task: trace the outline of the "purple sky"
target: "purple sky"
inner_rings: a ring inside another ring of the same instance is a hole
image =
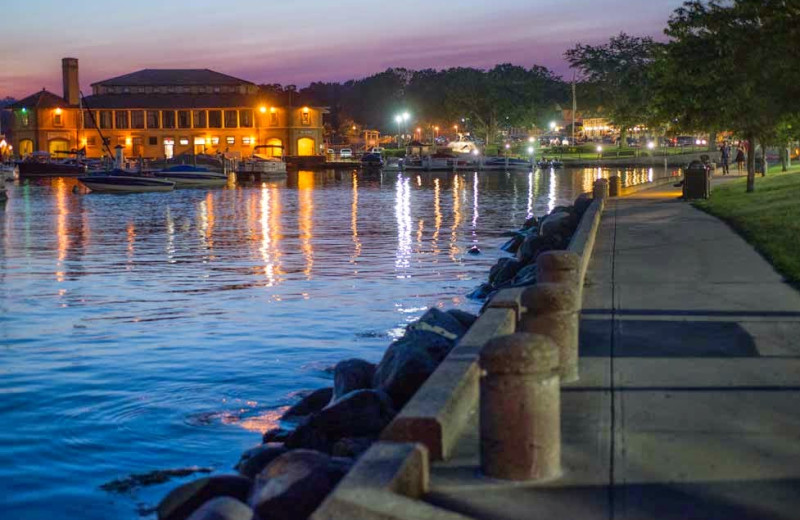
[[[0,49],[0,96],[25,96],[43,88],[61,94],[60,58],[70,56],[80,59],[80,80],[86,94],[90,83],[144,68],[209,68],[259,83],[292,83],[302,86],[314,80],[332,81],[363,77],[390,67],[414,68],[464,66],[485,67],[505,62],[528,66],[535,64],[546,65],[561,74],[569,74],[562,53],[577,42],[598,43],[619,32],[660,37],[671,11],[680,6],[682,0],[411,0],[401,2],[348,0],[305,0],[301,2],[282,0],[140,0],[136,1],[104,0],[10,0],[3,8],[0,29],[4,43]]]

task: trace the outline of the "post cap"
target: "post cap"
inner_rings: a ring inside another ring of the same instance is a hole
[[[548,336],[530,333],[515,333],[510,335],[500,336],[488,341],[480,353],[480,366],[490,374],[544,374],[557,372],[559,365],[559,350],[553,339]]]
[[[577,288],[573,284],[561,283],[549,283],[545,282],[534,285],[525,290],[521,296],[521,303],[528,313],[545,314],[553,312],[575,312],[579,309],[578,292]]]

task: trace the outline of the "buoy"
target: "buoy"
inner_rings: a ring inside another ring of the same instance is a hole
[[[481,252],[477,245],[473,245],[468,251],[469,254],[476,255],[480,254]]]

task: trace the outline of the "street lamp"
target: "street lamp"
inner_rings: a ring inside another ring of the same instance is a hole
[[[549,126],[551,130],[555,130],[557,126],[556,122],[555,121],[551,121],[549,125]]]
[[[400,116],[399,114],[395,116],[395,120],[398,126],[398,140],[397,138],[398,145],[398,149],[400,145],[400,139],[399,135],[401,132],[401,124],[403,120],[401,114]]]

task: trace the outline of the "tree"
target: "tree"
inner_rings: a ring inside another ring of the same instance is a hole
[[[665,33],[670,39],[659,56],[656,68],[656,102],[661,112],[672,118],[676,125],[686,128],[724,128],[740,133],[749,143],[747,192],[754,191],[756,139],[764,145],[775,139],[778,125],[785,116],[798,111],[797,91],[799,79],[797,68],[800,3],[796,0],[751,0],[713,1],[691,0],[673,13]]]
[[[650,68],[653,62],[657,45],[650,37],[636,37],[623,33],[611,38],[607,44],[594,46],[579,44],[566,52],[565,57],[572,67],[579,70],[583,76],[583,80],[593,85],[604,111],[612,123],[620,129],[620,147],[626,142],[627,129],[648,120],[651,106],[651,77]]]

